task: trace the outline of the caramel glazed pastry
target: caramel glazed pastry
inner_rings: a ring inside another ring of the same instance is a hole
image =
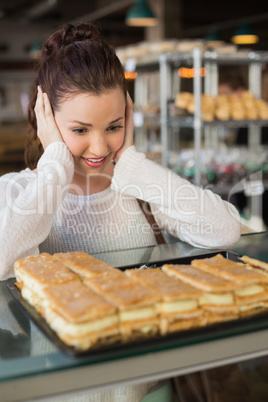
[[[263,274],[268,275],[268,263],[264,262],[254,258],[249,257],[245,255],[240,258],[245,264],[247,264],[247,269],[253,269],[257,270]]]
[[[88,349],[96,344],[113,342],[119,340],[119,332],[118,315],[115,307],[82,284],[79,277],[52,256],[46,253],[43,253],[38,256],[27,257],[21,260],[16,261],[14,266],[17,283],[23,297],[36,308],[39,313],[43,316],[50,326],[66,344],[81,350]]]
[[[84,252],[71,252],[67,253],[62,253],[54,254],[55,257],[73,271],[80,275],[85,285],[93,290],[111,303],[117,308],[119,317],[119,330],[122,341],[127,341],[142,337],[155,335],[158,331],[159,327],[159,321],[156,306],[156,302],[159,297],[155,292],[142,285],[139,285],[134,281],[129,278],[121,271],[103,262]]]
[[[241,316],[250,314],[267,309],[268,303],[268,291],[267,287],[268,279],[266,275],[261,273],[256,270],[248,269],[247,265],[229,260],[225,258],[220,254],[210,258],[192,260],[191,264],[205,272],[210,273],[231,281],[238,286],[234,291],[235,301],[239,308],[239,312]]]
[[[159,329],[159,321],[157,309],[157,303],[159,299],[157,292],[129,278],[122,272],[120,271],[115,275],[111,273],[102,277],[93,277],[84,279],[84,283],[118,308],[119,315],[120,335],[123,342],[135,340],[141,338],[150,337],[156,335]]]
[[[166,264],[161,268],[165,273],[173,278],[186,282],[186,283],[203,291],[198,301],[203,310],[208,324],[234,319],[238,317],[238,308],[235,302],[234,295],[234,290],[238,287],[235,283],[220,277],[201,270],[190,265],[172,265]]]
[[[199,308],[198,299],[203,292],[181,281],[172,279],[159,268],[146,268],[144,269],[129,269],[125,271],[125,274],[157,292],[160,297],[160,299],[157,304],[157,308],[160,318],[160,333],[164,335],[172,332],[204,325],[206,321],[202,309]]]
[[[78,277],[66,267],[60,263],[48,253],[43,253],[38,256],[30,256],[16,261],[14,265],[14,269],[17,287],[21,290],[22,297],[26,299],[31,304],[41,313],[42,306],[41,302],[45,296],[44,293],[44,289],[52,285],[58,285],[69,282],[78,280]]]

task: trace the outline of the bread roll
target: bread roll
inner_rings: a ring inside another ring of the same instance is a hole
[[[190,102],[193,102],[193,94],[189,92],[181,92],[177,94],[175,100],[175,106],[182,109],[187,110],[188,106]]]
[[[231,116],[230,111],[230,109],[228,105],[226,105],[222,107],[217,107],[215,111],[215,117],[220,120],[225,120],[223,121],[229,120]]]

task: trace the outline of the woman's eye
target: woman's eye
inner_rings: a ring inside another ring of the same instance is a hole
[[[74,132],[76,134],[81,135],[87,132],[87,129],[85,128],[75,128],[71,130],[73,131],[71,132]]]
[[[123,126],[121,125],[115,125],[117,126],[112,126],[108,128],[108,131],[115,132],[119,131],[122,127],[123,129]]]

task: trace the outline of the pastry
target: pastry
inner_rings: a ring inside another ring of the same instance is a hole
[[[268,274],[268,263],[264,262],[254,258],[248,257],[250,256],[243,255],[240,259],[250,267],[252,267],[258,269],[261,273],[266,274]]]
[[[65,266],[55,259],[48,253],[42,253],[37,256],[31,256],[15,261],[14,268],[16,279],[16,284],[18,288],[20,288],[22,295],[27,301],[38,309],[40,308],[40,301],[43,297],[43,292],[44,288],[53,285],[61,284],[72,281],[77,281],[78,279],[76,275]]]
[[[218,106],[215,110],[215,117],[220,120],[229,120],[230,118],[230,111],[229,107],[222,107]]]
[[[239,286],[234,292],[236,304],[238,304],[241,315],[251,314],[257,310],[262,311],[268,303],[268,292],[267,285],[268,277],[256,271],[250,270],[246,268],[246,265],[232,261],[224,257],[220,254],[217,255],[210,258],[192,260],[191,264],[198,268],[234,282]]]
[[[255,283],[262,283],[264,284],[268,281],[266,276],[254,271],[245,269],[245,265],[228,259],[220,254],[215,255],[215,256],[208,258],[193,259],[191,263],[192,266],[221,277],[235,282],[240,285],[251,285]]]
[[[101,343],[107,344],[120,340],[119,329],[119,319],[116,307],[101,297],[84,285],[79,281],[74,281],[56,285],[52,285],[44,290],[45,298],[42,302],[43,308],[43,315],[51,327],[65,343],[80,350],[84,350]]]
[[[174,102],[176,107],[179,108],[186,110],[188,106],[188,105],[192,100],[193,102],[193,94],[189,92],[181,92],[177,94],[175,98],[175,102]]]
[[[112,274],[106,276],[98,277],[84,278],[84,283],[90,288],[99,294],[114,305],[119,311],[120,332],[122,341],[127,341],[155,335],[159,330],[159,320],[157,310],[157,302],[159,301],[159,297],[157,293],[143,285],[136,282],[122,273],[123,277],[119,274],[115,281],[111,278]]]
[[[204,309],[208,323],[212,323],[237,318],[238,316],[238,309],[234,299],[234,291],[238,286],[234,283],[218,276],[203,271],[191,265],[173,265],[165,264],[162,268],[165,273],[174,278],[179,279],[193,286],[203,290],[203,294],[199,298],[199,305]]]
[[[52,256],[65,265],[74,272],[82,276],[88,277],[102,275],[110,271],[117,271],[117,269],[106,263],[96,258],[85,252],[81,251],[74,251],[76,252],[57,253]]]
[[[160,333],[165,334],[184,329],[192,328],[198,326],[204,325],[206,321],[203,311],[199,308],[198,299],[201,296],[203,292],[181,281],[173,279],[167,275],[159,268],[149,268],[147,269],[130,269],[125,271],[125,274],[157,292],[160,299],[157,305],[158,312],[160,316]]]

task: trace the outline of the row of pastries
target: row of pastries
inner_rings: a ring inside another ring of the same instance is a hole
[[[166,264],[158,268],[141,267],[122,271],[97,259],[84,251],[52,254],[43,253],[38,256],[30,256],[16,261],[14,266],[16,279],[16,286],[20,289],[22,297],[36,309],[63,342],[77,350],[86,350],[103,345],[128,342],[158,335],[163,336],[167,334],[259,313],[268,309],[268,264],[245,256],[241,258],[241,262],[234,262],[218,254],[208,258],[193,259],[190,265]]]
[[[207,94],[201,94],[201,112],[203,120],[209,122],[216,119],[224,121],[232,119],[235,120],[242,120],[246,119],[251,120],[255,120],[259,119],[263,120],[268,119],[268,105],[264,99],[258,99],[249,91],[244,90],[241,94],[221,94],[214,96]],[[176,108],[184,110],[192,114],[195,112],[194,94],[190,92],[179,92],[175,98],[174,104]]]

